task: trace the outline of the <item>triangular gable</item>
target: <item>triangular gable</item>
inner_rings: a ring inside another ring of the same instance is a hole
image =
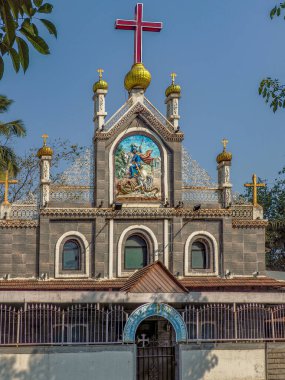
[[[135,101],[131,98],[104,124],[103,131],[97,132],[96,135],[99,139],[108,139],[117,134],[121,132],[133,119],[135,115],[135,117],[139,115],[143,121],[144,121],[154,130],[162,137],[166,140],[171,141],[182,141],[184,137],[184,133],[175,131],[173,126],[145,97],[143,103],[139,100]]]
[[[171,273],[160,261],[156,261],[156,262],[145,267],[141,269],[136,272],[129,278],[121,289],[123,291],[133,293],[183,293],[188,292],[187,290]]]

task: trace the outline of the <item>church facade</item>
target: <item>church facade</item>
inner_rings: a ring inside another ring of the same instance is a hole
[[[227,141],[223,139],[223,150],[217,157],[217,184],[210,183],[203,170],[191,161],[182,145],[184,134],[179,114],[180,87],[175,81],[175,74],[165,93],[165,116],[146,98],[146,90],[151,81],[151,75],[141,61],[141,52],[137,47],[135,62],[125,78],[125,87],[129,94],[128,101],[108,120],[105,103],[109,87],[99,69],[99,79],[94,85],[94,135],[91,149],[70,170],[62,183],[52,183],[50,179],[53,152],[46,140],[38,152],[40,189],[38,201],[33,198],[11,204],[4,202],[1,206],[0,235],[0,379],[30,379],[162,379],[240,379],[284,379],[285,373],[282,364],[285,359],[285,311],[284,282],[265,277],[265,230],[267,223],[258,204],[241,204],[233,198],[230,176],[232,156],[227,150]],[[117,28],[138,29],[122,20],[116,20]],[[160,23],[145,23],[142,30],[161,29]],[[142,4],[137,4],[135,23],[142,15]],[[253,181],[254,192],[258,185]]]

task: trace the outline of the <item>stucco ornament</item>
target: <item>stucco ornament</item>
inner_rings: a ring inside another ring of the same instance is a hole
[[[176,342],[187,342],[187,329],[185,323],[182,318],[180,314],[173,308],[166,304],[154,303],[150,303],[141,306],[136,309],[130,316],[125,326],[124,330],[123,339],[124,343],[134,343],[136,331],[140,323],[144,320],[150,317],[155,316],[159,316],[164,318],[170,322],[174,329],[176,334]]]

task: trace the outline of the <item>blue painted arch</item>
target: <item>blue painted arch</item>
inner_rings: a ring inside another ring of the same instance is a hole
[[[124,329],[123,338],[123,343],[135,343],[135,337],[136,331],[140,323],[144,320],[150,317],[155,316],[159,316],[164,318],[170,322],[174,329],[176,334],[176,342],[187,342],[187,330],[186,325],[180,314],[172,307],[166,304],[154,303],[150,303],[141,306],[132,312],[128,319]]]

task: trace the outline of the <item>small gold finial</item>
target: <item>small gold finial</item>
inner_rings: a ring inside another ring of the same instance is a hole
[[[97,69],[98,74],[99,72],[99,80],[103,79],[102,78],[102,75],[104,71],[103,69],[99,68],[100,69]]]
[[[229,142],[230,141],[224,138],[221,142],[222,142],[223,146],[223,150],[225,153],[227,145]]]
[[[249,187],[253,188],[253,206],[258,206],[257,193],[258,186],[259,187],[266,187],[266,184],[264,183],[257,183],[257,178],[256,174],[253,174],[252,179],[252,183],[248,183],[244,184],[245,187]]]
[[[49,136],[47,134],[43,134],[42,136],[43,140],[43,145],[46,146],[46,141]]]
[[[176,83],[175,82],[175,79],[177,75],[175,72],[172,72],[170,75],[172,79],[172,84]]]
[[[7,169],[5,172],[5,178],[2,180],[0,180],[0,184],[3,184],[5,186],[4,195],[4,200],[2,204],[8,206],[10,204],[8,199],[9,187],[10,184],[16,184],[19,182],[16,180],[9,180],[9,172]]]

